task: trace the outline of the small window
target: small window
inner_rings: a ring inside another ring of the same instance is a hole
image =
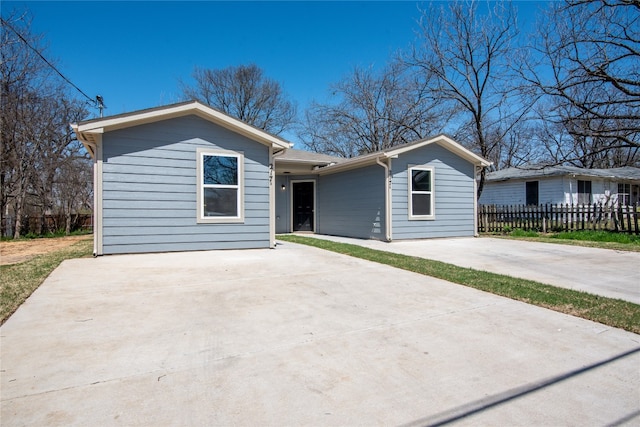
[[[631,200],[630,196],[631,192],[631,185],[627,183],[626,184],[622,183],[618,183],[618,203],[621,205],[631,205],[630,200]]]
[[[591,181],[586,181],[578,180],[578,198],[577,202],[579,205],[590,204],[591,202]]]
[[[238,153],[217,151],[210,151],[199,149],[198,154],[198,222],[243,222],[243,193],[242,189],[243,175],[243,155]]]
[[[419,167],[414,167],[409,169],[409,217],[412,219],[433,219],[434,215],[434,196],[433,192],[434,186],[434,175],[433,168]]]
[[[531,181],[526,183],[526,205],[539,205],[539,181]]]

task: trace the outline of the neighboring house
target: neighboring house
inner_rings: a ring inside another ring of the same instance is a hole
[[[445,135],[350,159],[346,159],[292,149],[290,143],[197,102],[188,102],[72,124],[75,133],[94,159],[95,255],[122,253],[275,247],[275,233],[299,231],[385,240],[453,236],[472,236],[477,233],[475,196],[477,171],[490,163],[467,150]]]
[[[552,166],[541,168],[509,168],[487,174],[484,187],[479,203],[483,205],[515,205],[568,204],[619,203],[626,204],[640,203],[640,168],[630,167],[625,167],[606,169],[587,169],[570,166]]]

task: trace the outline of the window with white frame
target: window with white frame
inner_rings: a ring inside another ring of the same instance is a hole
[[[409,168],[409,219],[434,219],[434,171],[432,167],[419,167],[413,167]]]
[[[592,197],[592,183],[593,182],[589,181],[577,180],[578,188],[578,197],[577,202],[579,205],[590,204]]]
[[[198,181],[198,222],[243,222],[243,157],[242,153],[199,149],[197,169]]]
[[[618,203],[621,205],[629,205],[631,200],[630,196],[631,192],[631,185],[628,183],[619,183],[618,186]]]

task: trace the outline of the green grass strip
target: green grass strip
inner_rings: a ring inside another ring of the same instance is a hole
[[[544,234],[536,231],[527,231],[516,229],[508,233],[481,233],[481,236],[488,237],[558,244],[625,251],[632,252],[640,252],[640,236],[618,233],[607,231],[576,231]]]
[[[572,315],[636,333],[640,333],[640,305],[625,301],[553,286],[529,280],[457,266],[433,260],[366,248],[361,246],[293,235],[279,235],[277,239],[288,242],[303,244],[379,263],[463,285],[498,295]]]
[[[0,324],[3,324],[40,285],[61,262],[67,259],[89,256],[92,254],[93,246],[92,238],[78,242],[66,248],[35,257],[25,262],[11,265],[0,266]]]

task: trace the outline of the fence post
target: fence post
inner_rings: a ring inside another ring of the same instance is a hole
[[[497,215],[498,205],[493,205],[491,209],[491,217],[490,215],[491,221],[491,231],[494,232],[498,230],[497,217]]]

